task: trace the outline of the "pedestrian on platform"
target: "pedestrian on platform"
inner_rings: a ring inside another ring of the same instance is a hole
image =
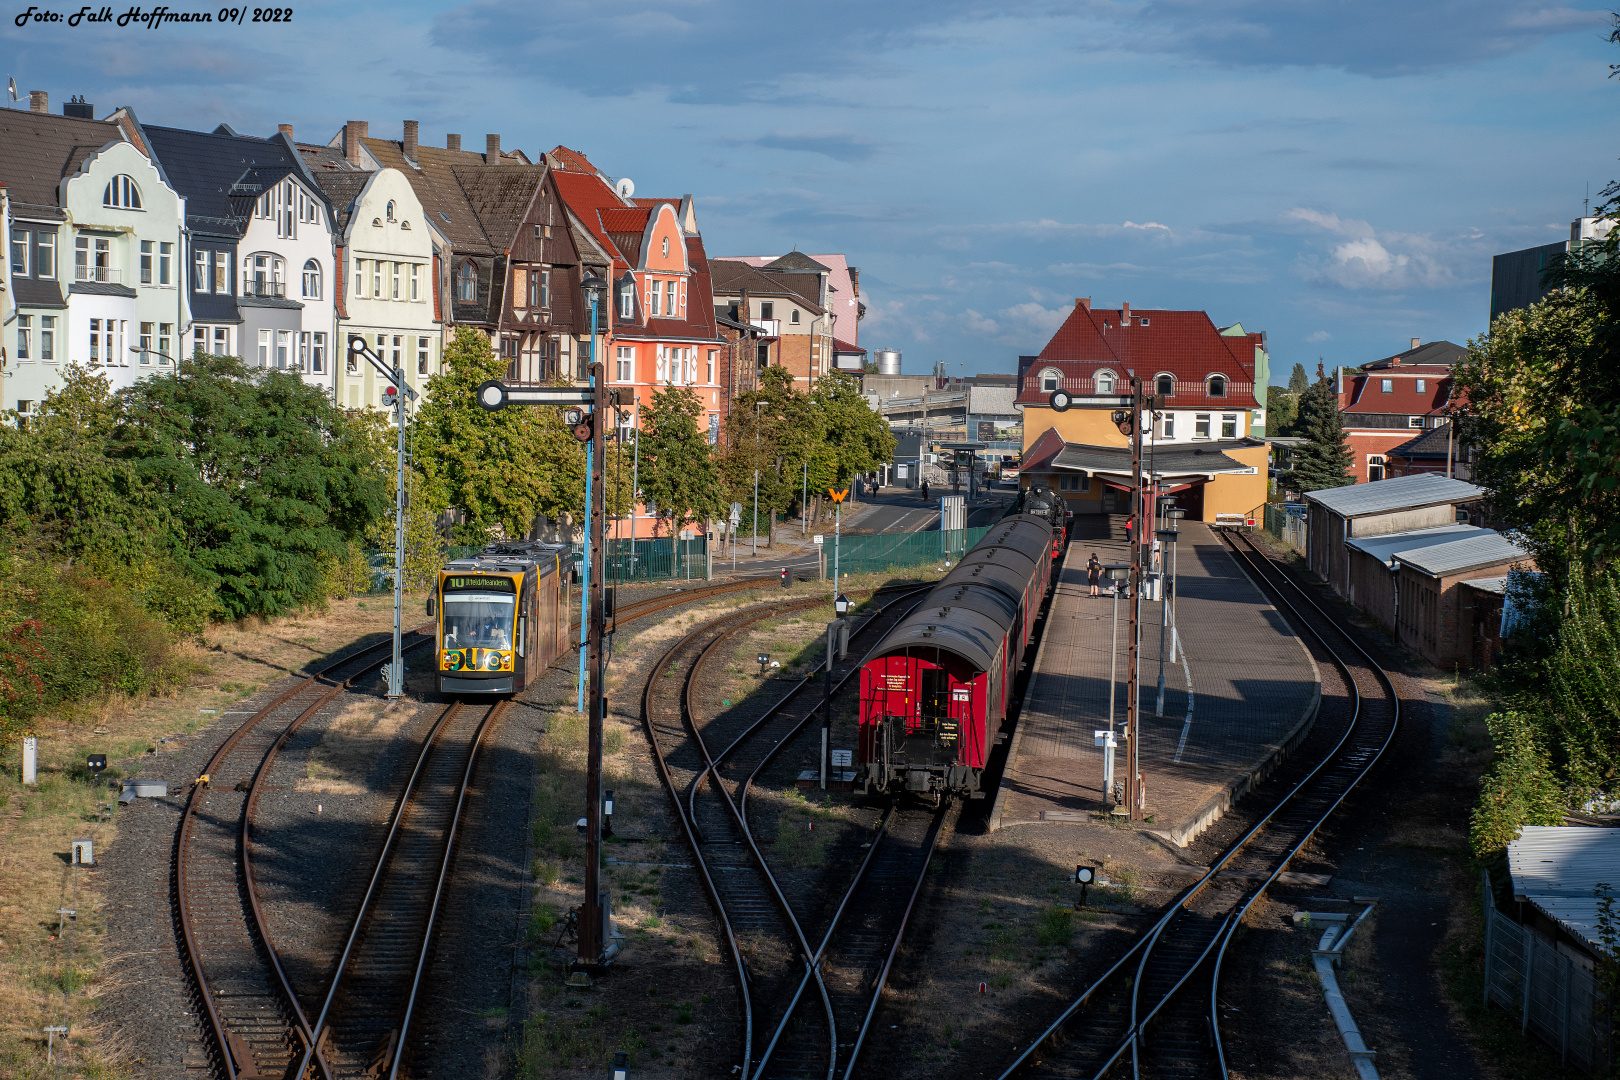
[[[925,502],[928,500],[929,492],[928,482],[924,480],[921,485],[921,494],[922,498]]]
[[[1093,552],[1086,566],[1087,577],[1091,598],[1099,597],[1099,592],[1101,565],[1096,553]]]
[[[1128,547],[1132,543],[1135,519],[1134,514],[1128,517],[1126,524],[1127,542]]]

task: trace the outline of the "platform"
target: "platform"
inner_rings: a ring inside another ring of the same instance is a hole
[[[1307,733],[1320,699],[1320,676],[1308,650],[1208,526],[1183,521],[1179,543],[1177,616],[1184,654],[1165,664],[1164,715],[1155,715],[1159,669],[1161,605],[1142,603],[1143,706],[1140,760],[1151,830],[1181,847],[1219,818],[1235,800],[1266,776]],[[1114,603],[1105,589],[1101,598],[1089,598],[1084,566],[1094,551],[1103,564],[1128,561],[1122,517],[1090,516],[1077,518],[991,816],[991,829],[1036,822],[1085,822],[1106,811],[1102,788],[1103,751],[1093,745],[1093,732],[1108,728],[1109,655]],[[1115,725],[1123,733],[1127,660],[1128,602],[1120,600]],[[1116,758],[1116,780],[1124,781],[1123,744]]]

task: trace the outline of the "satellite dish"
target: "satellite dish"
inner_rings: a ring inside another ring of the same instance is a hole
[[[615,189],[617,193],[622,199],[629,200],[634,194],[635,186],[632,180],[627,177],[623,177],[616,182]]]

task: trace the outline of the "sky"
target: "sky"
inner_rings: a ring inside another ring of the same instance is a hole
[[[1359,364],[1405,349],[1412,337],[1463,343],[1487,329],[1491,255],[1564,239],[1585,198],[1616,178],[1619,54],[1605,4],[1548,0],[1100,0],[1003,6],[965,0],[777,4],[726,0],[474,0],[456,5],[399,0],[294,6],[289,22],[233,25],[67,25],[80,3],[32,5],[64,21],[15,23],[30,4],[0,6],[0,54],[21,95],[47,89],[53,109],[82,94],[100,115],[130,105],[145,123],[268,134],[291,122],[300,141],[327,142],[347,119],[368,119],[374,137],[399,138],[403,119],[419,119],[423,143],[442,145],[448,131],[480,150],[487,132],[533,156],[560,143],[582,151],[609,176],[632,178],[638,195],[692,195],[710,257],[841,251],[862,273],[861,345],[902,349],[907,373],[1014,371],[1018,354],[1037,353],[1081,296],[1101,306],[1190,309],[1267,334],[1274,382],[1285,382],[1294,363]],[[176,12],[220,11],[170,0]]]

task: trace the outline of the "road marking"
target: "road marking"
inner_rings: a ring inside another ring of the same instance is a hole
[[[1195,699],[1185,648],[1179,641],[1179,630],[1172,630],[1176,651],[1180,658],[1187,687],[1187,710],[1176,753],[1173,763],[1180,763],[1192,722]]]

